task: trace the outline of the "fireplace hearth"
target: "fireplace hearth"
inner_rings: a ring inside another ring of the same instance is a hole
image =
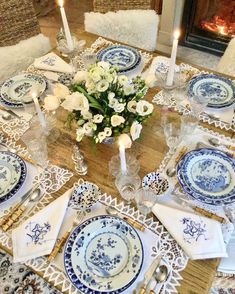
[[[182,45],[193,48],[212,53],[216,55],[222,55],[232,37],[235,37],[235,0],[186,0],[185,3],[182,21],[182,34],[180,42]]]

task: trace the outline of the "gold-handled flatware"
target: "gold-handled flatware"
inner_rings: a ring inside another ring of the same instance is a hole
[[[39,187],[30,194],[30,196],[25,199],[21,205],[17,205],[17,206],[12,214],[8,219],[7,222],[2,225],[2,227],[3,231],[7,231],[10,227],[11,228],[14,223],[18,220],[28,207],[30,203],[37,201],[40,197],[41,195]]]
[[[175,159],[175,163],[174,166],[168,168],[166,171],[167,176],[172,177],[176,174],[176,167],[181,158],[189,151],[188,147],[184,146],[185,147],[182,147]]]
[[[169,275],[169,271],[167,267],[168,266],[162,265],[160,265],[160,266],[156,268],[154,273],[153,274],[154,279],[156,280],[156,284],[154,288],[155,289],[158,284],[160,284],[164,283],[167,279]],[[152,288],[149,293],[150,294],[155,294],[155,292]]]
[[[151,64],[153,60],[153,57],[151,57],[147,63],[145,65],[142,71],[143,72],[144,72],[148,69]]]
[[[125,216],[120,216],[120,214],[114,207],[108,206],[106,207],[106,211],[109,215],[118,216],[123,219],[127,222],[132,226],[137,229],[143,232],[145,229],[144,225],[143,225],[137,221],[136,221],[129,217]]]
[[[214,219],[215,220],[221,223],[225,223],[227,222],[226,219],[220,216],[218,216],[218,215],[207,210],[196,206],[192,206],[192,209],[196,212],[208,218]]]
[[[71,227],[56,243],[52,251],[48,257],[47,261],[50,262],[54,260],[54,259],[60,251],[62,247],[63,247],[72,231],[74,228],[76,226],[80,224],[84,217],[84,214],[81,214],[75,219]]]
[[[162,256],[160,255],[155,259],[154,260],[150,266],[148,270],[145,274],[144,279],[144,281],[138,292],[138,294],[144,294],[148,293],[146,291],[149,283],[156,269],[159,266]]]

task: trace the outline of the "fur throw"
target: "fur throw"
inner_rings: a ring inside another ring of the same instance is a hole
[[[235,38],[233,38],[229,43],[224,53],[219,62],[217,69],[217,71],[228,75],[235,76]]]
[[[43,55],[52,49],[48,38],[42,34],[39,34],[28,39],[20,41],[18,44],[12,46],[0,47],[0,82],[19,72],[26,69],[29,65],[33,63],[34,59]]]
[[[158,28],[159,21],[159,17],[154,10],[121,10],[116,12],[109,12],[105,14],[99,13],[89,12],[91,13],[85,13],[85,30],[92,33],[118,41],[150,51],[154,51],[156,48]]]

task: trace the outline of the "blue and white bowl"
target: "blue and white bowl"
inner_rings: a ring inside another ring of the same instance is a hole
[[[146,190],[151,190],[154,194],[158,196],[162,196],[166,194],[170,191],[170,186],[169,181],[165,178],[158,172],[151,172],[144,177],[142,181],[142,187]]]

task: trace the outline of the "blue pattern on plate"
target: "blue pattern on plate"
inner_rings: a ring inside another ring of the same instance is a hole
[[[83,293],[95,294],[108,293],[116,294],[122,292],[130,286],[137,278],[141,269],[143,261],[143,247],[140,239],[135,229],[123,220],[117,217],[104,215],[90,218],[74,229],[67,241],[64,252],[64,263],[67,274],[75,287]]]
[[[215,149],[205,148],[194,150],[186,154],[179,162],[177,166],[177,175],[180,183],[185,192],[197,200],[208,204],[215,205],[229,204],[235,201],[235,188],[234,184],[235,174],[235,163],[232,158],[223,152]]]
[[[21,170],[21,175],[18,182],[11,191],[10,190],[7,194],[0,198],[0,204],[4,202],[13,197],[16,193],[22,186],[25,181],[27,173],[27,170],[25,162],[21,158],[21,157],[14,153],[13,153],[6,151],[0,151],[1,154],[5,154],[8,156],[14,157],[20,164]]]
[[[222,76],[217,75],[213,74],[202,74],[195,77],[189,82],[188,89],[188,95],[192,97],[196,95],[207,97],[211,97],[211,99],[207,106],[211,108],[222,108],[232,106],[235,102],[235,86],[233,82],[229,79]]]
[[[135,49],[131,47],[123,45],[113,45],[101,50],[97,55],[97,59],[101,61],[105,61],[110,63],[111,65],[116,66],[118,67],[118,71],[121,73],[125,73],[134,69],[140,64],[141,60],[141,56],[139,52]]]
[[[0,91],[0,103],[7,107],[16,108],[22,108],[23,104],[18,100],[14,100],[13,96],[12,98],[12,93],[8,93],[11,86],[14,87],[14,83],[18,84],[19,82],[19,85],[15,87],[12,91],[16,93],[19,99],[26,93],[28,93],[31,89],[33,85],[32,82],[39,87],[39,91],[38,96],[40,97],[44,92],[47,88],[47,82],[45,78],[43,76],[29,73],[25,73],[27,74],[21,74],[13,77],[9,79],[2,83]],[[22,81],[21,85],[20,83],[20,78]]]

